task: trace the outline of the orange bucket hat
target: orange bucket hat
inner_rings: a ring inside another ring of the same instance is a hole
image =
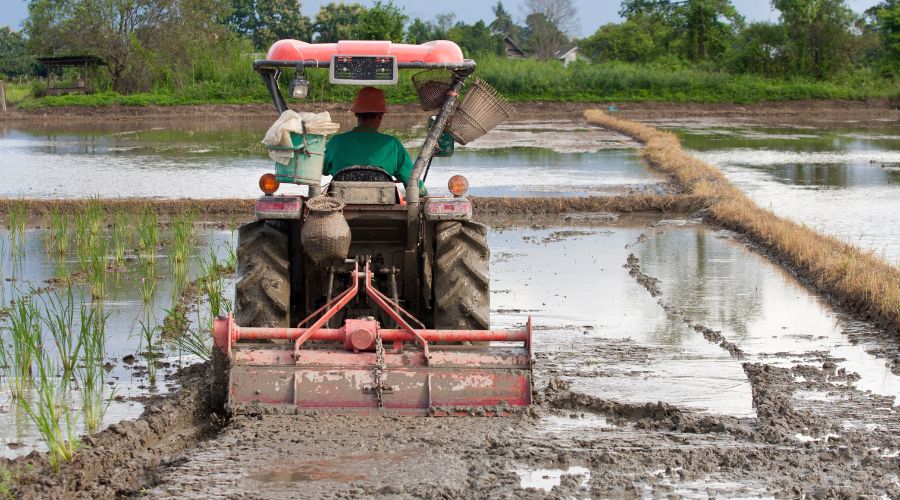
[[[368,86],[359,90],[350,111],[354,113],[386,113],[387,111],[385,96],[383,91],[377,88]]]

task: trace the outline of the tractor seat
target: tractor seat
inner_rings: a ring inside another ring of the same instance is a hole
[[[384,170],[377,166],[363,165],[355,165],[344,168],[334,175],[333,181],[344,182],[344,181],[355,182],[395,182],[394,178]]]
[[[360,165],[355,165],[344,168],[334,175],[327,189],[328,193],[348,205],[358,204],[367,205],[392,205],[400,203],[401,197],[396,182],[393,177],[384,170],[376,166]]]

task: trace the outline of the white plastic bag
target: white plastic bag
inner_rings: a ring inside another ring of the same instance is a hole
[[[286,110],[273,124],[267,132],[262,142],[266,145],[292,147],[290,133],[303,133],[303,125],[306,124],[306,132],[310,134],[327,135],[335,133],[339,130],[340,125],[331,121],[330,113],[326,112],[318,113],[296,112],[292,110]],[[274,150],[269,150],[269,157],[275,161],[287,165],[294,156],[294,151]]]

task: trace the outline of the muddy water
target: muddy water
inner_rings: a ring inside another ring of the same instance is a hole
[[[631,219],[595,228],[531,228],[497,229],[491,239],[494,322],[507,327],[532,314],[539,328],[535,340],[542,369],[539,376],[566,376],[582,392],[625,401],[658,401],[736,416],[752,415],[750,388],[740,362],[763,357],[788,365],[808,357],[819,359],[823,352],[836,359],[838,366],[860,375],[857,387],[890,397],[900,396],[900,382],[885,361],[868,353],[872,345],[854,344],[846,333],[868,328],[836,315],[824,302],[797,283],[792,277],[745,247],[728,232],[713,231],[691,221],[644,221],[640,225]],[[642,273],[659,280],[655,297],[623,267],[630,254],[637,256]],[[715,329],[747,355],[741,360],[708,339],[694,326]]]
[[[106,328],[107,395],[114,398],[104,419],[103,426],[125,419],[133,419],[143,411],[142,396],[178,389],[178,382],[172,377],[177,366],[196,362],[197,358],[181,350],[170,342],[162,339],[160,329],[167,310],[172,307],[172,296],[175,285],[172,264],[165,246],[158,252],[155,268],[157,283],[151,301],[145,306],[140,289],[142,280],[149,276],[144,265],[133,261],[126,263],[126,270],[108,273],[108,294],[102,304],[102,312],[107,315]],[[60,257],[46,250],[43,230],[29,229],[17,247],[11,243],[8,231],[0,229],[0,309],[30,294],[38,307],[43,308],[51,295],[64,290],[49,281],[76,271],[78,264],[72,255]],[[10,396],[5,375],[0,378],[0,456],[9,457],[26,454],[35,449],[45,449],[35,428],[25,412]],[[188,262],[188,281],[199,274],[199,261],[212,250],[223,262],[233,241],[230,231],[200,231],[196,237],[196,248]],[[155,386],[149,382],[147,348],[142,333],[144,324],[154,329],[155,362],[159,368]],[[77,318],[80,304],[91,302],[90,292],[84,284],[74,284],[73,290]],[[191,311],[187,318],[195,328],[198,317],[196,311]],[[78,407],[77,390],[69,404],[74,410]],[[52,341],[45,331],[45,346],[53,352]],[[9,326],[8,319],[0,319],[0,330]],[[79,420],[78,431],[83,432],[83,422]],[[231,297],[234,293],[228,290],[226,296]]]
[[[676,130],[686,147],[699,157],[720,167],[731,181],[743,189],[761,206],[880,254],[892,263],[900,265],[900,225],[896,224],[896,214],[900,212],[900,127],[893,123],[862,127],[851,123],[837,123],[821,128],[790,124],[767,126],[756,124],[725,123],[717,120],[689,120],[674,122],[661,120],[652,123]]]
[[[256,197],[258,176],[273,169],[260,141],[269,123],[268,122],[217,123],[119,124],[107,127],[61,129],[57,127],[6,129],[0,136],[0,173],[6,181],[0,187],[0,196],[48,198],[99,196],[112,197],[201,198]],[[445,192],[448,178],[456,173],[468,177],[473,195],[588,195],[619,194],[625,191],[658,190],[659,178],[642,165],[627,137],[589,129],[584,123],[562,122],[549,126],[531,122],[516,122],[502,126],[470,146],[458,148],[455,157],[435,159],[425,183],[431,192]],[[389,122],[386,131],[400,138],[415,155],[424,135],[424,128],[404,123],[405,129]],[[282,192],[305,193],[305,187],[284,186]]]

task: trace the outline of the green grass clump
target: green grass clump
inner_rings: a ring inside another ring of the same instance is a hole
[[[157,364],[157,360],[159,356],[158,347],[158,341],[161,328],[151,316],[149,309],[145,307],[146,315],[146,319],[139,321],[141,328],[141,349],[147,362],[148,377],[151,388],[155,388],[158,368]]]
[[[82,349],[83,335],[74,332],[75,325],[75,312],[73,292],[71,287],[67,287],[63,293],[54,293],[44,300],[44,313],[39,317],[49,331],[55,345],[62,370],[62,378],[69,381],[72,377]]]
[[[132,237],[131,220],[130,214],[124,210],[120,210],[114,215],[115,222],[112,228],[112,242],[114,258],[116,263],[121,266],[125,261],[125,255],[127,247],[131,244]]]
[[[7,202],[7,207],[8,227],[11,243],[14,248],[18,248],[24,250],[22,246],[27,225],[27,219],[29,206],[29,202],[24,199],[18,199]]]
[[[69,249],[69,216],[63,213],[57,208],[53,208],[50,214],[49,235],[51,249],[55,249],[59,255],[65,255]]]
[[[57,359],[38,344],[34,346],[33,354],[37,373],[34,398],[19,398],[19,404],[35,425],[49,449],[50,464],[58,471],[62,461],[71,461],[80,444],[76,434],[77,414],[68,407],[69,381],[56,375],[60,368]]]
[[[9,313],[9,325],[1,332],[6,332],[2,342],[6,345],[0,352],[4,358],[2,363],[6,368],[11,394],[14,399],[22,399],[31,385],[33,376],[32,372],[35,352],[40,351],[42,342],[41,320],[37,309],[31,300],[21,299],[14,304]]]
[[[102,310],[91,305],[82,305],[80,312],[80,336],[83,346],[82,362],[76,371],[76,375],[81,395],[82,411],[86,426],[90,432],[96,432],[100,427],[107,410],[115,395],[115,389],[106,397],[105,392],[106,385],[104,364],[106,340],[106,322],[108,317]]]
[[[156,253],[159,242],[159,222],[158,215],[149,207],[144,207],[141,213],[139,223],[137,229],[137,243],[139,255],[142,261],[149,265],[154,265]]]
[[[196,211],[191,210],[179,214],[172,219],[172,246],[171,250],[173,260],[177,263],[187,261],[193,248],[194,230],[194,225],[197,215]]]

